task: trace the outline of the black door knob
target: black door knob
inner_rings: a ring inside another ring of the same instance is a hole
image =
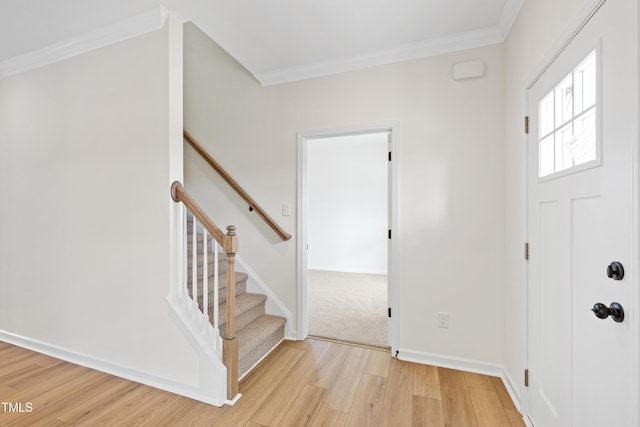
[[[607,268],[607,276],[610,278],[614,280],[622,280],[624,276],[624,270],[623,266],[620,262],[614,261]]]
[[[596,303],[592,309],[592,310],[596,316],[597,317],[601,319],[606,319],[610,314],[610,309],[605,304],[601,303]]]
[[[616,302],[612,302],[609,308],[602,303],[596,303],[591,310],[593,311],[596,316],[601,319],[605,319],[610,316],[616,322],[622,322],[624,319],[624,312],[623,308],[620,304]]]

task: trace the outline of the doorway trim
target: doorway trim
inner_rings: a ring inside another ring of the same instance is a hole
[[[394,355],[397,350],[399,343],[399,304],[397,256],[399,236],[397,222],[397,198],[398,168],[396,164],[399,157],[399,124],[395,122],[386,122],[366,125],[298,132],[297,136],[298,146],[297,233],[297,339],[304,340],[308,335],[307,286],[307,271],[308,267],[307,250],[307,215],[308,211],[307,200],[307,146],[311,140],[331,137],[389,132],[389,149],[392,154],[392,159],[389,163],[388,186],[389,190],[388,199],[389,226],[392,231],[392,236],[388,249],[388,306],[391,310],[392,315],[389,321],[388,343]]]

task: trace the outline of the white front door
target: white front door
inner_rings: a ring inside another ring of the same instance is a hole
[[[638,139],[637,0],[607,0],[527,92],[530,121],[528,144],[528,229],[530,248],[528,279],[528,353],[529,387],[527,395],[527,413],[535,427],[633,426],[637,415],[637,340],[636,261],[634,257],[637,230],[634,191],[638,191],[634,183]],[[621,304],[627,316],[622,322],[598,318],[591,310],[597,302],[609,308],[612,302]],[[622,280],[609,279],[606,268],[615,260],[625,268]]]

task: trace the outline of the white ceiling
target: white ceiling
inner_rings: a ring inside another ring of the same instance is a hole
[[[421,57],[450,51],[503,42],[524,0],[163,0],[0,0],[0,61],[73,39],[92,31],[140,14],[161,4],[184,20],[192,21],[230,53],[264,84],[273,84]]]

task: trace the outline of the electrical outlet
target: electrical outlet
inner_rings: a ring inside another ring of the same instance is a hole
[[[282,216],[290,216],[291,212],[291,209],[290,204],[286,203],[283,203],[282,206]]]
[[[441,328],[448,328],[449,326],[449,313],[448,313],[441,312],[437,314],[438,327]]]

